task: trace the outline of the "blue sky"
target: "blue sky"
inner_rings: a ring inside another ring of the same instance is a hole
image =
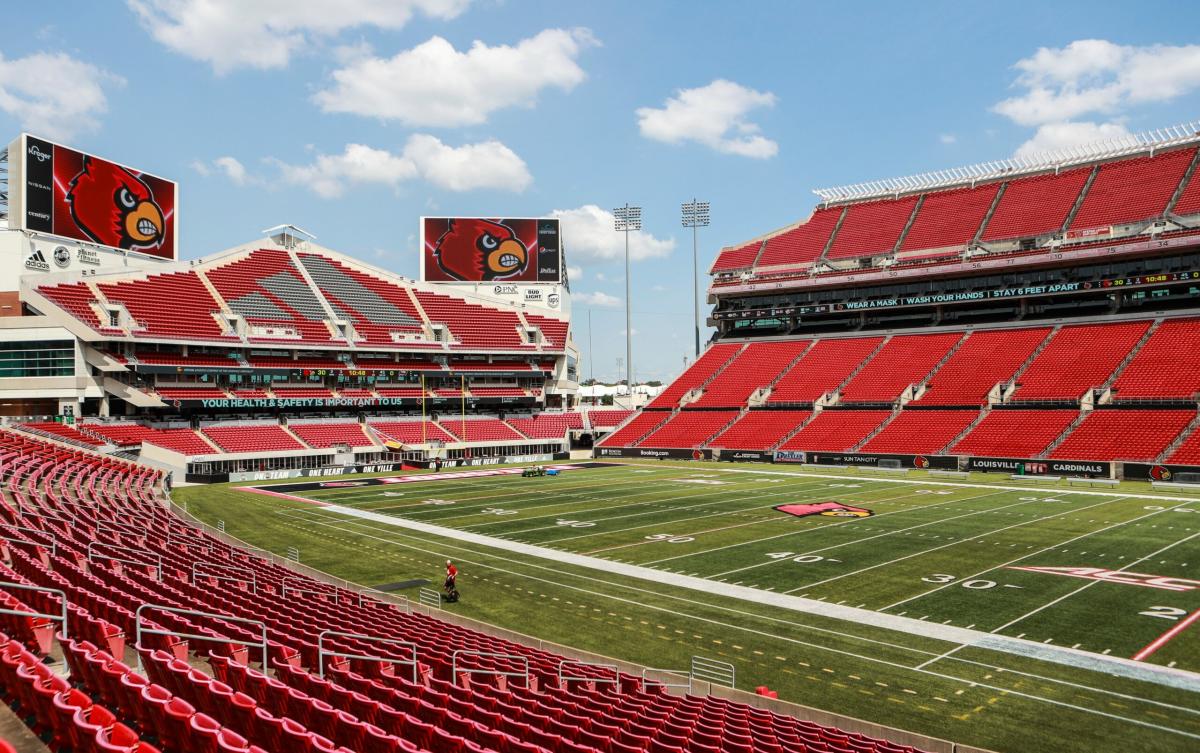
[[[7,33],[0,49],[0,125],[8,134],[29,130],[181,182],[181,256],[191,259],[258,237],[258,230],[287,221],[306,228],[323,244],[415,277],[418,216],[425,214],[516,216],[562,212],[576,307],[576,340],[587,354],[587,310],[592,312],[596,377],[613,377],[624,346],[622,245],[605,212],[627,201],[645,208],[632,277],[636,376],[669,380],[691,354],[691,235],[680,227],[678,204],[694,196],[712,203],[712,225],[699,233],[702,270],[719,249],[803,218],[816,202],[811,189],[967,164],[1200,118],[1200,6],[1183,3],[1014,2],[838,3],[498,2],[486,0],[134,0],[105,2],[22,3],[6,8]]]

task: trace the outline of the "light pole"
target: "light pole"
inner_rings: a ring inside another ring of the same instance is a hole
[[[641,208],[630,206],[627,202],[626,205],[613,210],[616,231],[625,233],[625,283],[627,351],[626,358],[627,384],[632,398],[633,385],[631,308],[630,291],[630,277],[629,232],[641,230]]]
[[[697,228],[709,226],[709,202],[699,202],[694,198],[691,202],[682,204],[682,227],[693,229],[693,277],[695,356],[699,357],[700,345],[700,334],[698,296],[698,271]]]

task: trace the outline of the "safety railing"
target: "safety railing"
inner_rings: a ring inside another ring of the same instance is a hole
[[[135,614],[135,647],[138,651],[138,673],[144,672],[141,656],[143,635],[157,635],[209,642],[218,642],[250,647],[259,647],[262,652],[262,668],[264,672],[269,668],[267,629],[264,622],[245,618],[145,603],[139,606]],[[143,611],[152,610],[183,616],[203,617],[222,621],[256,626],[261,630],[262,640],[257,642],[212,635],[196,634],[146,627]]]
[[[57,538],[54,534],[38,529],[12,525],[5,525],[5,529],[11,529],[16,531],[34,534],[49,539],[49,544],[50,552],[52,556],[56,555],[57,549]],[[22,538],[11,536],[4,534],[0,534],[0,540],[7,541],[13,543],[31,546],[46,547],[47,544],[31,541],[26,538]]]
[[[561,660],[558,666],[558,678],[560,687],[571,681],[585,681],[600,684],[615,684],[619,682],[619,670],[616,664],[603,664],[569,660]],[[582,674],[570,675],[565,673],[572,670],[567,668],[574,668],[581,671],[587,668],[610,672],[612,677]]]
[[[403,640],[328,630],[318,634],[318,672],[320,677],[325,678],[325,657],[371,661],[411,667],[412,681],[416,685],[418,681],[418,671],[417,648],[415,643]],[[391,657],[335,651],[325,648],[326,637],[351,639],[366,642],[384,644],[406,648],[410,651],[410,659],[401,659]]]
[[[168,527],[167,538],[168,547],[193,546],[205,547],[210,553],[214,547],[212,541],[204,536],[197,530],[196,535],[191,536],[181,533],[174,526]],[[196,530],[188,527],[184,530],[191,531]]]
[[[470,674],[482,674],[509,677],[522,677],[528,681],[529,673],[529,662],[528,657],[521,655],[465,650],[455,650],[452,655],[452,677],[457,678],[459,672]],[[523,671],[512,671],[479,667],[459,667],[459,657],[465,658],[470,657],[480,659],[485,658],[511,660],[521,663],[524,667]]]
[[[736,675],[736,668],[732,663],[697,656],[693,656],[691,662],[691,677],[735,689]]]
[[[256,573],[251,569],[227,564],[197,561],[192,563],[191,574],[191,585],[196,585],[198,578],[203,577],[210,578],[219,582],[249,583],[252,594],[257,594],[257,584]],[[229,575],[223,575],[218,572],[202,572],[202,568],[209,568],[213,570],[248,574],[248,578]]]
[[[421,588],[419,591],[419,603],[424,606],[441,609],[441,593],[433,589]]]
[[[642,671],[642,681],[643,687],[653,685],[668,688],[678,688],[685,689],[690,692],[692,685],[690,671],[674,669],[645,667]],[[672,678],[687,678],[687,682],[673,682],[666,677],[656,679],[651,676],[652,672]]]
[[[156,580],[161,581],[163,577],[162,556],[159,554],[129,547],[101,542],[89,542],[87,549],[87,562],[93,562],[98,559],[115,561],[120,563],[147,567],[153,565],[157,572]],[[139,555],[144,555],[153,558],[152,562],[139,559],[111,555],[98,552],[97,548],[112,550],[118,550]]]
[[[45,593],[58,596],[61,602],[61,610],[60,614],[40,613],[31,611],[0,608],[0,614],[49,619],[61,623],[62,628],[61,632],[64,639],[69,637],[68,626],[68,601],[64,591],[52,588],[13,582],[0,582],[0,590],[11,589]]]

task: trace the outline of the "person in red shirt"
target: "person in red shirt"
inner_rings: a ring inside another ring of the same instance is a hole
[[[458,571],[457,567],[448,559],[446,562],[446,576],[444,588],[448,593],[455,589],[455,584]]]

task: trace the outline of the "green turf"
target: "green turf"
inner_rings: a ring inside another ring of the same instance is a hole
[[[1200,557],[1200,503],[1113,497],[1065,487],[1004,490],[1007,478],[973,477],[970,484],[906,483],[880,478],[712,464],[633,463],[615,467],[569,471],[556,478],[492,477],[319,490],[304,495],[325,502],[613,560],[794,595],[1127,657],[1178,623],[1141,612],[1200,609],[1200,594],[1014,570],[1010,566],[1105,567],[1182,579],[1195,578]],[[694,654],[724,659],[738,666],[739,688],[768,684],[786,699],[940,737],[999,750],[1195,750],[1200,744],[1200,700],[1193,693],[973,647],[940,659],[954,644],[516,554],[502,548],[356,519],[308,503],[241,492],[226,485],[178,489],[173,497],[205,521],[225,520],[228,532],[279,554],[295,545],[305,563],[365,585],[423,577],[438,581],[445,557],[459,562],[464,600],[448,609],[549,640],[653,666],[684,667]],[[1194,671],[1200,669],[1199,625],[1163,647],[1147,661]],[[793,517],[776,512],[776,504],[835,501],[873,510],[869,518]],[[1121,495],[1150,493],[1145,484],[1124,484]]]

